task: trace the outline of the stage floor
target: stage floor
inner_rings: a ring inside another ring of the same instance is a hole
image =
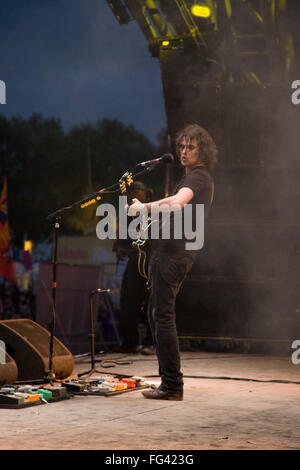
[[[300,365],[293,365],[289,357],[203,352],[183,352],[181,355],[185,386],[185,393],[183,402],[144,399],[140,390],[108,397],[77,396],[65,401],[22,409],[0,409],[0,415],[3,428],[0,441],[0,449],[16,449],[127,450],[153,450],[250,449],[300,449]],[[129,360],[131,364],[102,369],[99,361],[96,367],[105,373],[141,376],[154,383],[159,383],[156,356],[106,354],[97,356],[97,360]],[[90,368],[90,357],[77,358],[73,375]],[[295,383],[276,383],[281,380]]]

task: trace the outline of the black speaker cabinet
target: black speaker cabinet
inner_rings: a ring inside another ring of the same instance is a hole
[[[5,384],[13,384],[17,381],[18,373],[18,369],[16,363],[10,356],[10,355],[3,350],[0,344],[0,349],[1,359],[5,359],[0,361],[0,386],[4,385]]]
[[[49,369],[49,353],[50,333],[38,324],[28,319],[15,319],[11,320],[5,320],[0,322],[0,340],[4,341],[7,353],[13,358],[17,365],[18,371],[18,381],[43,379],[45,375],[45,371]],[[53,370],[57,379],[62,379],[66,378],[72,373],[74,366],[74,359],[70,352],[58,339],[54,337],[53,348]]]

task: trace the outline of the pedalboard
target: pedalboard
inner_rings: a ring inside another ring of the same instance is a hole
[[[0,388],[0,408],[10,408],[17,409],[44,404],[48,404],[68,399],[76,395],[85,396],[112,396],[127,392],[141,390],[148,387],[143,378],[136,376],[132,377],[116,375],[117,376],[107,375],[95,376],[85,379],[81,378],[71,378],[65,381],[59,382],[54,385],[47,384],[35,385],[14,385],[6,384]]]
[[[8,384],[0,388],[0,408],[12,408],[16,409],[44,404],[48,404],[59,401],[71,398],[72,394],[68,391],[66,387],[60,385],[56,386],[46,385],[35,386],[31,385],[10,385]]]
[[[135,376],[131,377],[127,377],[117,375],[113,376],[104,375],[102,376],[95,376],[84,379],[71,379],[62,382],[62,386],[75,395],[80,395],[84,396],[88,395],[97,396],[110,396],[132,391],[148,388],[148,386],[143,378]]]

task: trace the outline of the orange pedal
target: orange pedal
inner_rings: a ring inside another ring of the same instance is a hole
[[[135,388],[136,386],[136,380],[132,379],[123,378],[122,381],[124,383],[126,383],[128,388]]]
[[[115,382],[115,385],[114,383],[115,390],[123,390],[127,388],[127,384],[122,382]]]
[[[27,399],[29,402],[33,402],[38,401],[40,400],[40,396],[39,394],[35,394],[33,395],[29,395]]]

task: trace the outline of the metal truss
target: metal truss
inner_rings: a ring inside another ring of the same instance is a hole
[[[115,1],[130,13],[132,19],[136,20],[148,41],[153,57],[160,57],[161,50],[195,49],[203,59],[218,62],[221,70],[226,70],[225,75],[229,81],[238,82],[245,81],[257,83],[264,87],[271,83],[279,83],[288,79],[294,59],[294,46],[293,35],[289,28],[289,18],[292,13],[290,4],[294,0],[205,0],[211,11],[210,18],[201,18],[193,16],[191,12],[191,7],[197,0],[108,0],[111,5]]]

